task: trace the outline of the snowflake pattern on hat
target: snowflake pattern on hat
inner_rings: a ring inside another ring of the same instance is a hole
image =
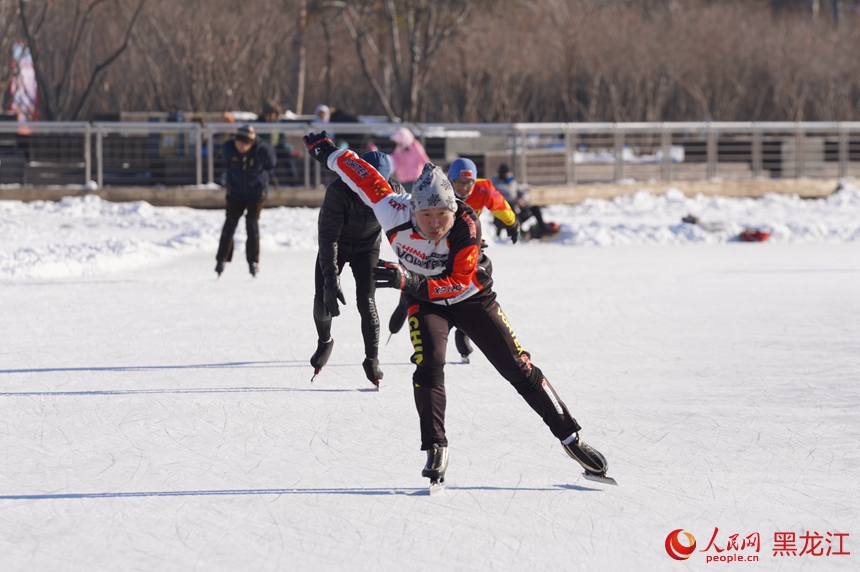
[[[456,213],[457,207],[453,187],[441,169],[431,163],[426,163],[418,179],[413,186],[410,201],[413,212],[439,207],[444,207]]]

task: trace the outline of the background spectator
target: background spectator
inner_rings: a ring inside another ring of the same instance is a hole
[[[412,186],[422,172],[424,165],[431,162],[422,144],[414,136],[412,132],[404,127],[400,127],[389,137],[397,145],[390,156],[396,179],[401,182],[408,192],[412,191]]]
[[[247,234],[246,257],[251,275],[256,277],[258,270],[260,241],[259,228],[259,219],[267,194],[276,160],[275,150],[267,143],[257,138],[254,128],[249,125],[242,125],[238,130],[234,139],[226,142],[222,149],[226,173],[226,219],[223,227],[216,259],[216,270],[219,278],[225,267],[225,263],[232,261],[233,247],[233,237],[240,218],[245,213]]]
[[[497,175],[492,179],[493,185],[505,198],[517,215],[522,231],[523,237],[527,239],[534,238],[548,238],[559,231],[559,225],[555,223],[545,223],[540,207],[529,205],[527,187],[519,185],[508,165],[503,163],[499,167]],[[498,219],[493,220],[499,235],[505,227],[499,223]],[[534,216],[535,222],[526,230],[524,224]]]
[[[278,162],[286,167],[288,177],[293,180],[297,180],[299,177],[295,159],[298,155],[292,144],[288,143],[287,139],[282,132],[272,131],[274,132],[260,133],[256,136],[270,144],[275,150]],[[278,123],[282,121],[283,110],[280,105],[272,100],[267,100],[264,105],[262,113],[260,117],[260,121],[266,123]],[[272,182],[272,186],[278,187],[278,181],[276,177]]]

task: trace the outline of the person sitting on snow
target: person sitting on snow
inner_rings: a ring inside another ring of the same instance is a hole
[[[517,216],[520,225],[524,228],[526,223],[534,216],[535,222],[528,230],[523,230],[523,237],[527,239],[534,238],[540,239],[548,237],[558,232],[560,227],[557,223],[545,223],[539,206],[529,204],[527,187],[519,185],[508,165],[503,163],[499,166],[497,175],[492,179],[492,183],[512,207]],[[494,220],[498,235],[505,227],[500,225],[499,221]]]

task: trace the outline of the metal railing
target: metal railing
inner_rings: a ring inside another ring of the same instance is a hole
[[[423,143],[433,161],[444,167],[460,155],[474,159],[482,176],[493,176],[502,162],[509,165],[520,182],[535,185],[561,185],[603,183],[623,181],[734,180],[769,178],[838,178],[860,176],[860,122],[809,122],[787,123],[711,122],[697,123],[406,124]],[[0,184],[40,185],[158,185],[167,186],[220,184],[222,169],[220,147],[239,126],[234,123],[105,122],[40,122],[24,124],[0,122]],[[316,187],[328,180],[304,150],[300,138],[310,131],[325,128],[333,133],[336,141],[361,153],[371,141],[387,153],[394,147],[387,137],[402,124],[372,123],[308,124],[308,123],[253,123],[258,134],[274,144],[279,159],[276,174],[282,186]]]

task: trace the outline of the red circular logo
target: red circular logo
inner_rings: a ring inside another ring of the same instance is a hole
[[[673,559],[680,560],[685,560],[689,558],[695,550],[696,546],[696,542],[695,537],[691,534],[683,531],[683,529],[678,529],[673,531],[666,537],[665,546],[666,551]],[[683,545],[680,540],[680,534],[685,535],[690,546]]]

